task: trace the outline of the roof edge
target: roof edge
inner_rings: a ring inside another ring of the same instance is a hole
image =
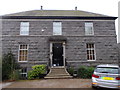
[[[97,17],[91,16],[85,16],[87,17],[83,16],[1,16],[0,18],[3,19],[93,19],[106,20],[115,20],[119,17],[99,17],[95,16]]]

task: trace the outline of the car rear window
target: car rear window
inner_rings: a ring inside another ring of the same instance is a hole
[[[104,73],[116,74],[120,73],[120,69],[118,68],[106,67],[99,67],[97,68],[96,68],[95,72]]]

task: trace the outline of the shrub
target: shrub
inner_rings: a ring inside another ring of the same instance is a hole
[[[19,80],[20,78],[20,74],[19,70],[14,70],[12,74],[11,72],[10,76],[9,74],[10,80]]]
[[[94,70],[94,67],[89,67],[81,66],[80,68],[79,66],[78,73],[77,77],[78,75],[78,77],[86,79],[90,79]]]
[[[12,79],[12,75],[16,69],[17,70],[19,68],[19,64],[17,62],[16,64],[15,58],[11,51],[8,53],[3,55],[2,60],[2,80],[7,80]]]
[[[32,66],[32,69],[34,70],[29,71],[28,74],[28,79],[33,79],[40,78],[44,77],[42,76],[45,75],[47,71],[46,66],[47,65],[34,65],[36,66]]]
[[[74,72],[74,68],[73,67],[69,67],[67,71],[68,71],[69,74],[73,76]]]

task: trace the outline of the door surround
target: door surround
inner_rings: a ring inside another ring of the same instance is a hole
[[[53,50],[52,52],[53,49],[52,48],[54,43],[62,43],[63,49],[63,56],[62,54],[63,58],[63,65],[65,68],[65,42],[64,41],[62,42],[50,42],[50,66],[53,67]]]

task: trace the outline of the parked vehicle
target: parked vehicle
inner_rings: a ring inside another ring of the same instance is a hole
[[[93,88],[96,87],[111,88],[115,88],[113,89],[117,88],[115,89],[120,89],[120,67],[118,65],[106,64],[101,64],[103,65],[98,65],[95,69],[92,76],[92,86]]]

